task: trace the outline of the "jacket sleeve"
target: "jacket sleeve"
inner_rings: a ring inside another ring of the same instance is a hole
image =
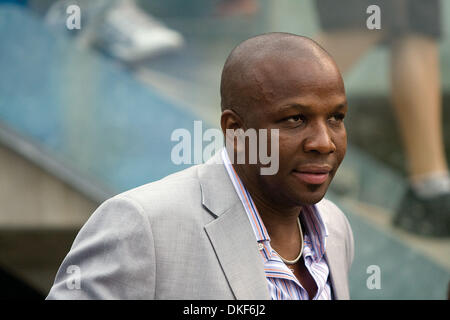
[[[63,261],[58,271],[53,285],[46,299],[151,299],[155,298],[155,254],[153,238],[150,224],[141,207],[137,202],[128,197],[119,195],[104,202],[91,216],[79,232],[69,252]]]

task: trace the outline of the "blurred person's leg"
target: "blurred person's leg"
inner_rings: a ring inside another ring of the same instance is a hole
[[[409,178],[411,186],[401,204],[394,220],[395,224],[405,229],[428,235],[443,236],[450,235],[450,181],[445,153],[442,130],[442,104],[438,44],[436,40],[430,37],[419,35],[407,35],[393,41],[391,59],[392,99],[408,163]]]
[[[336,61],[342,73],[348,72],[362,57],[367,52],[379,43],[384,32],[381,30],[368,30],[366,26],[367,15],[366,12],[367,7],[375,2],[378,4],[379,0],[315,0],[314,4],[317,14],[321,31],[314,39],[328,51]]]
[[[402,14],[402,19],[398,19],[392,24],[391,55],[392,100],[400,130],[408,163],[409,180],[410,185],[398,208],[396,215],[393,220],[394,224],[406,230],[425,235],[436,236],[450,236],[450,180],[445,155],[442,128],[442,97],[440,79],[440,72],[438,42],[441,36],[441,6],[439,0],[422,1],[418,0],[410,0],[396,3],[398,12]]]
[[[447,173],[448,169],[445,157],[442,131],[441,106],[441,93],[438,46],[435,40],[424,36],[412,35],[394,41],[392,46],[391,71],[393,105],[396,113],[409,164],[409,174],[412,182],[417,181],[424,176],[437,173]]]
[[[382,31],[371,32],[362,30],[350,30],[341,30],[321,32],[313,39],[322,46],[326,51],[330,53],[338,65],[340,70],[344,75],[371,49],[377,45],[382,38]]]

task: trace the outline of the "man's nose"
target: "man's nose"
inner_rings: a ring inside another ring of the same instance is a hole
[[[312,124],[308,133],[308,137],[305,139],[304,148],[304,152],[317,152],[321,154],[327,154],[332,153],[336,150],[336,146],[333,142],[328,126],[324,123],[316,123]]]

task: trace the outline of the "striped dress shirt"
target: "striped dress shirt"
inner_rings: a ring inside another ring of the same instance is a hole
[[[275,250],[270,245],[270,238],[268,233],[253,201],[250,195],[232,166],[225,148],[222,149],[222,156],[223,162],[236,191],[243,205],[253,229],[264,264],[264,268],[270,295],[273,300],[306,300],[310,299],[307,291],[303,287],[292,272],[281,259]],[[326,227],[322,220],[318,211],[314,205],[312,206],[304,206],[300,215],[302,222],[305,227],[303,257],[305,265],[314,280],[318,290],[313,298],[315,300],[332,300],[331,288],[329,280],[329,268],[324,256],[326,243],[326,238],[328,234]]]

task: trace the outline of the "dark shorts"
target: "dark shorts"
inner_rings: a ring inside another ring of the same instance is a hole
[[[381,13],[381,28],[386,34],[387,40],[397,37],[412,33],[425,35],[437,39],[441,37],[441,8],[439,0],[316,0],[316,6],[321,26],[324,31],[333,31],[351,29],[358,29],[367,30],[366,22],[370,14],[366,12],[368,6],[373,5],[379,5]]]

